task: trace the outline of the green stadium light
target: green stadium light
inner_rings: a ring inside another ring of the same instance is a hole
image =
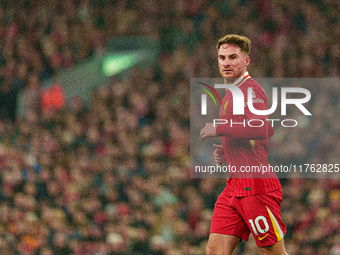
[[[128,53],[124,54],[121,54],[111,55],[104,57],[102,64],[102,71],[104,75],[104,76],[109,77],[119,73],[135,65],[138,61],[138,54],[134,53]]]

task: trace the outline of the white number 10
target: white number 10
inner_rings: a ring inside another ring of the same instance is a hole
[[[263,216],[258,216],[255,220],[255,225],[252,219],[249,220],[250,223],[255,234],[256,235],[258,235],[257,229],[261,234],[265,233],[269,230],[269,226],[267,221],[265,217]],[[260,226],[259,221],[262,220],[264,224],[265,228],[264,229]]]

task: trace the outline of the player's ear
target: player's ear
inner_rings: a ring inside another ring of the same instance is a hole
[[[250,61],[250,57],[248,56],[246,56],[245,61],[245,67],[247,67],[249,65]]]

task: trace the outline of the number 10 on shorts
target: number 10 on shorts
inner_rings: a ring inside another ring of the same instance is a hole
[[[262,234],[266,233],[269,229],[269,225],[266,218],[263,216],[259,216],[255,218],[255,221],[254,221],[251,219],[249,219],[249,221],[253,230],[253,232],[256,234],[254,235],[258,235],[258,231],[259,232]],[[264,226],[264,228],[262,228],[259,222],[262,221]]]

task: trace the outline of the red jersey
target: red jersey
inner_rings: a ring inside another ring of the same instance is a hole
[[[275,172],[257,173],[250,171],[251,167],[257,166],[259,171],[264,167],[268,167],[268,139],[274,132],[271,125],[267,120],[268,116],[256,115],[249,111],[247,104],[248,98],[248,88],[252,87],[252,100],[254,108],[258,110],[268,110],[267,97],[261,85],[249,76],[248,71],[243,76],[236,81],[233,85],[237,86],[244,93],[244,115],[233,115],[233,98],[232,94],[228,89],[223,99],[219,115],[220,119],[226,119],[229,123],[217,126],[216,132],[218,136],[221,136],[222,143],[227,165],[236,169],[236,173],[229,170],[229,177],[227,181],[226,195],[230,196],[243,197],[273,191],[282,188]],[[260,122],[255,120],[262,120],[264,124],[260,127]],[[254,120],[252,124],[249,120]],[[237,124],[230,125],[232,122]],[[245,125],[239,124],[244,122]]]

